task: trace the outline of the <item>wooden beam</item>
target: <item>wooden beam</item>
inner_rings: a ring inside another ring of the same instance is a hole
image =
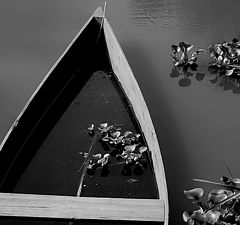
[[[63,196],[43,195],[21,194],[0,193],[0,216],[21,217],[53,218],[60,219],[89,219],[112,220],[148,221],[164,221],[164,201],[159,199],[137,199],[117,198],[77,197]]]
[[[104,25],[104,29],[106,40],[107,45],[110,58],[113,69],[128,99],[131,104],[136,117],[140,125],[150,151],[153,164],[154,172],[158,188],[159,194],[160,199],[164,200],[165,210],[165,225],[169,224],[168,223],[168,215],[169,211],[168,206],[168,197],[167,186],[164,168],[163,162],[160,149],[158,142],[157,137],[149,112],[143,96],[136,80],[132,71],[113,31],[111,27],[106,18],[105,17]]]

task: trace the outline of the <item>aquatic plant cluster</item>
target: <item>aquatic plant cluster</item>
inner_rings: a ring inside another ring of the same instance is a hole
[[[240,225],[240,178],[231,178],[223,176],[221,179],[221,183],[218,183],[205,180],[195,179],[197,181],[208,183],[216,185],[220,187],[220,189],[215,189],[209,192],[207,199],[205,203],[201,200],[204,193],[204,190],[201,188],[195,188],[191,190],[184,191],[185,196],[198,206],[198,209],[192,212],[186,211],[183,212],[183,220],[190,225],[207,225],[211,224],[220,225]]]
[[[209,64],[209,71],[214,73],[218,73],[220,77],[221,76],[233,77],[239,79],[240,79],[240,41],[234,37],[233,40],[229,42],[224,41],[224,42],[211,45],[208,48],[209,53],[212,60]],[[179,45],[171,45],[173,63],[179,73],[185,75],[189,68],[193,71],[197,71],[198,66],[197,62],[200,52],[207,52],[203,49],[199,49],[191,54],[190,55],[190,51],[194,45],[183,42],[179,42]]]
[[[188,44],[184,42],[179,42],[179,45],[172,45],[171,47],[173,55],[172,56],[173,61],[174,65],[175,66],[180,69],[186,71],[187,71],[189,67],[191,70],[196,71],[198,66],[198,64],[196,63],[200,52],[207,52],[203,49],[199,49],[191,54],[190,55],[190,51],[193,47],[193,45],[192,44]]]
[[[213,60],[211,63],[211,67],[216,69],[219,73],[227,76],[231,76],[235,75],[236,76],[240,76],[240,43],[238,39],[234,38],[231,42],[225,42],[218,44],[216,44],[209,46],[209,51],[211,55],[210,55]]]
[[[96,137],[103,147],[104,151],[109,152],[104,154],[99,153],[91,155],[86,165],[87,171],[89,175],[93,175],[96,169],[100,167],[105,170],[110,166],[117,165],[115,164],[110,165],[110,159],[111,157],[120,161],[118,164],[123,164],[123,168],[121,172],[124,175],[130,175],[132,172],[131,168],[135,169],[134,170],[135,174],[141,174],[146,166],[146,161],[143,157],[143,153],[147,151],[147,147],[142,145],[141,134],[135,134],[130,131],[121,132],[121,128],[112,125],[108,125],[108,123],[102,123],[96,130],[94,124],[91,124],[88,128],[88,134],[92,137]]]

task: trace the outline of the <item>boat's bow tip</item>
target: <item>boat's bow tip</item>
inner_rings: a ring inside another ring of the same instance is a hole
[[[103,10],[101,6],[99,7],[95,10],[95,11],[93,15],[95,17],[103,17]]]

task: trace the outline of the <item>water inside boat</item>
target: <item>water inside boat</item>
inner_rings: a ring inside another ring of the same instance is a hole
[[[127,101],[119,89],[113,74],[102,71],[97,71],[93,75],[68,107],[44,141],[15,186],[13,192],[21,193],[44,194],[71,195],[76,195],[78,190],[80,179],[83,171],[81,168],[88,154],[92,139],[88,134],[88,129],[89,124],[94,124],[97,126],[104,122],[121,129],[121,133],[128,131],[135,133],[142,133],[136,121],[135,121]],[[115,158],[110,156],[110,162],[107,174],[103,174],[103,168],[98,168],[94,175],[85,175],[83,180],[81,196],[110,197],[158,198],[158,194],[150,161],[146,153],[144,157],[147,161],[147,166],[141,174],[134,173],[134,167],[128,174],[124,175],[122,173],[124,162]],[[100,153],[101,155],[114,152],[114,148],[104,149],[101,143],[98,140],[94,145],[91,152],[92,155]]]

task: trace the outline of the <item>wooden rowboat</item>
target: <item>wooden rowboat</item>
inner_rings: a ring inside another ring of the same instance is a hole
[[[0,216],[6,217],[63,219],[68,220],[88,219],[105,220],[141,221],[150,221],[168,223],[168,202],[166,182],[161,154],[155,131],[146,105],[142,94],[124,54],[108,22],[102,9],[98,8],[79,32],[40,84],[19,115],[4,139],[0,147]],[[95,124],[96,129],[88,124]]]

